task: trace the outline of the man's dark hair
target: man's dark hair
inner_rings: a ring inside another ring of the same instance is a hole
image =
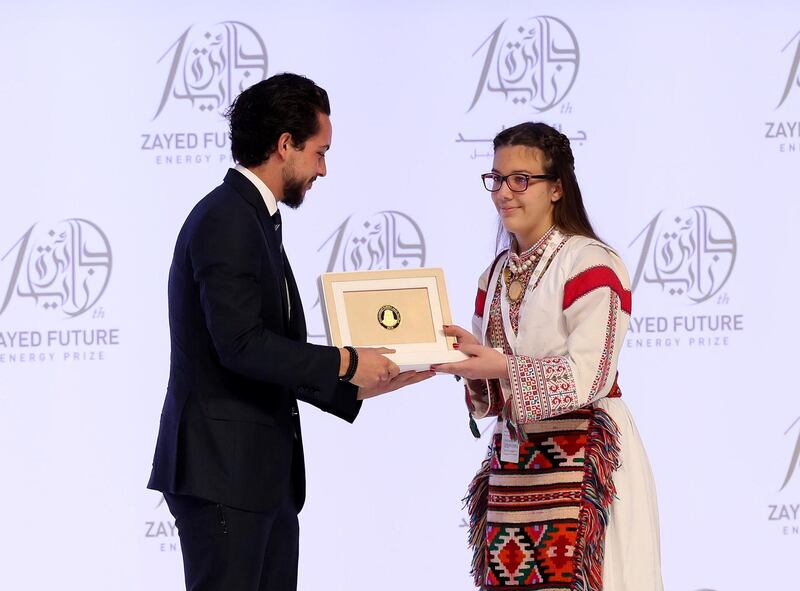
[[[246,167],[256,166],[266,161],[276,148],[279,137],[285,132],[290,134],[295,147],[302,150],[306,140],[319,131],[318,113],[331,114],[327,92],[306,77],[289,73],[283,73],[271,77],[258,83],[243,91],[235,100],[226,113],[230,126],[231,149],[234,160]]]

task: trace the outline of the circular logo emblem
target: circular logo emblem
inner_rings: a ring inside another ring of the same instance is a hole
[[[172,53],[170,71],[155,118],[159,116],[169,101],[174,100],[188,101],[192,107],[208,113],[223,113],[239,93],[267,77],[267,54],[264,42],[256,30],[244,23],[236,21],[225,21],[209,27],[201,28],[189,27],[170,47],[161,59]]]
[[[486,57],[470,111],[484,93],[499,94],[516,105],[527,106],[540,113],[550,110],[564,99],[574,84],[580,63],[580,53],[576,36],[565,22],[553,16],[538,16],[521,21],[503,21],[478,49],[489,48],[485,51]]]
[[[393,330],[399,326],[401,322],[401,316],[399,311],[394,306],[388,305],[384,305],[379,310],[377,315],[379,324],[384,328],[388,330]]]
[[[86,312],[97,302],[107,287],[112,267],[112,254],[108,239],[99,226],[85,219],[73,218],[49,225],[39,224],[32,226],[17,244],[15,269],[10,278],[5,303],[0,305],[1,314],[12,294],[19,298],[29,298],[47,311],[59,311],[69,317],[76,317]]]
[[[737,240],[733,226],[728,218],[718,209],[708,206],[695,206],[683,210],[661,211],[640,234],[645,236],[633,283],[634,288],[641,282],[659,285],[668,295],[695,303],[700,303],[710,299],[719,292],[731,275],[737,255]]]

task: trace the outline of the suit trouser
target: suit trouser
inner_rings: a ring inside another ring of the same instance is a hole
[[[298,542],[299,527],[296,508],[291,495],[276,510],[264,513],[245,511],[195,497],[183,495],[165,494],[165,499],[176,521],[182,550],[187,591],[296,591],[297,582]]]

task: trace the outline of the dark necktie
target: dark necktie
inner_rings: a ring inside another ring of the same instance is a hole
[[[279,245],[279,249],[281,253],[283,252],[282,237],[282,222],[281,215],[279,210],[277,210],[276,213],[271,216],[272,222],[273,223],[277,239]]]

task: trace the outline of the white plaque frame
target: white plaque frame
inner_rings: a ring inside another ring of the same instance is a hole
[[[349,292],[423,288],[427,290],[430,310],[433,323],[434,340],[423,342],[390,344],[378,342],[358,346],[385,347],[393,349],[397,352],[386,355],[399,366],[402,371],[425,371],[433,364],[455,362],[465,360],[468,356],[452,348],[456,338],[444,336],[443,325],[452,323],[443,270],[439,268],[417,268],[413,269],[326,273],[320,276],[320,281],[328,342],[337,347],[351,344],[351,332],[345,304],[345,293]]]

